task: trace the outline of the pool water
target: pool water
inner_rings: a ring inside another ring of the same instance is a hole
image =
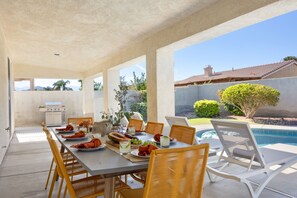
[[[259,146],[263,146],[271,144],[281,143],[286,144],[293,145],[297,146],[297,131],[295,130],[274,129],[272,129],[252,128],[252,131]],[[216,132],[212,129],[208,129],[210,130],[197,131],[196,136],[200,139],[218,138]]]

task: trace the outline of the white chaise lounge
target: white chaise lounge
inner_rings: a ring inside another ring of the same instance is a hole
[[[255,198],[259,196],[265,187],[271,179],[285,169],[296,163],[297,163],[297,155],[293,153],[278,150],[271,145],[269,149],[264,147],[258,148],[255,138],[250,128],[248,123],[242,122],[211,120],[212,123],[223,146],[223,150],[221,153],[218,161],[214,163],[210,163],[207,168],[207,172],[211,182],[215,182],[217,176],[238,181],[244,183],[247,187],[250,193],[251,197]],[[248,179],[259,174],[266,174],[265,179],[260,183],[256,189],[252,189],[252,182]],[[243,172],[234,174],[226,171],[226,166],[234,164],[245,168]],[[280,165],[271,169],[270,168],[276,165]]]

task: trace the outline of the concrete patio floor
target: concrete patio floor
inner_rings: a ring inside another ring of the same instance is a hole
[[[48,190],[44,190],[44,186],[52,157],[49,146],[43,133],[41,127],[26,127],[17,129],[4,160],[0,168],[0,198],[26,198],[47,197]],[[290,195],[291,196],[285,196],[270,190],[265,189],[262,193],[260,197],[263,198],[267,197],[272,198],[293,197],[297,197],[297,164],[286,170],[271,181],[267,186],[275,190],[280,191]],[[242,197],[240,198],[250,197],[247,188],[243,184],[229,180],[223,180],[213,184],[210,183],[206,176],[203,197],[206,198],[211,198],[222,197],[235,198]],[[59,182],[56,182],[55,191],[52,197],[56,197]],[[129,182],[134,187],[139,187],[138,183]],[[254,182],[261,180],[261,177],[253,178]]]

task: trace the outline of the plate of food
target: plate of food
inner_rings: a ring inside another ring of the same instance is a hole
[[[71,125],[67,125],[66,127],[60,128],[56,128],[55,130],[59,133],[73,133],[74,131],[74,127]]]
[[[85,133],[86,132],[80,131],[76,132],[75,134],[71,135],[61,135],[62,137],[63,138],[67,140],[74,141],[83,140],[88,138]]]
[[[131,155],[132,155],[136,157],[148,159],[150,158],[150,155],[147,155],[143,156],[139,155],[139,151],[136,149],[137,150],[133,150],[131,151]]]
[[[158,147],[152,143],[150,142],[144,142],[144,144],[140,146],[138,146],[140,147],[136,150],[131,151],[131,155],[141,158],[145,158],[146,159],[150,158],[150,153],[154,150],[158,149]]]
[[[71,141],[75,141],[84,140],[88,138],[89,137],[84,136],[86,137],[79,137],[69,138],[65,138],[66,140]]]
[[[106,144],[103,144],[98,147],[92,148],[77,148],[77,150],[82,151],[86,151],[87,152],[91,151],[95,151],[103,149],[106,147]]]
[[[71,146],[71,148],[75,148],[80,151],[95,151],[100,150],[106,147],[106,145],[101,143],[100,139],[97,138],[93,138],[91,141],[77,144]]]

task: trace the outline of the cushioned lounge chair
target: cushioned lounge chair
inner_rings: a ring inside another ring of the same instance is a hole
[[[190,125],[188,121],[187,117],[177,116],[165,116],[165,118],[167,121],[170,127],[172,127],[172,125],[188,126],[190,126]]]
[[[296,163],[297,163],[297,155],[293,153],[278,150],[271,145],[270,148],[258,147],[254,136],[250,128],[248,123],[242,122],[211,120],[211,122],[223,146],[223,148],[218,161],[207,166],[207,171],[211,182],[215,182],[215,177],[218,176],[223,178],[232,179],[236,181],[244,183],[247,187],[252,198],[259,197],[259,196],[265,187],[273,178],[275,176],[285,169]],[[253,189],[250,178],[262,174],[266,174],[265,179],[260,183],[256,189]],[[244,171],[240,173],[231,173],[226,171],[227,165],[233,165],[244,167]],[[277,165],[278,166],[271,169],[271,167]]]

